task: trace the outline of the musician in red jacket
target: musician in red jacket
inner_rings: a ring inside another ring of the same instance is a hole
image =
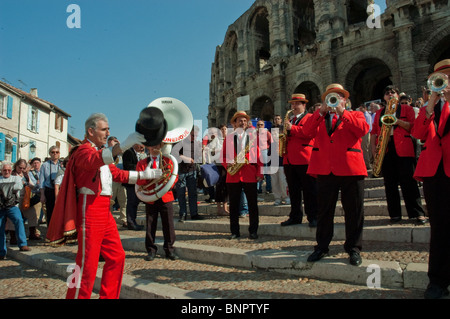
[[[361,146],[362,137],[368,133],[369,127],[362,112],[352,112],[346,109],[346,104],[350,94],[339,84],[330,84],[322,97],[323,105],[313,114],[304,125],[304,133],[312,138],[316,137],[307,173],[317,177],[319,206],[318,211],[318,221],[316,234],[317,244],[313,253],[308,257],[308,261],[314,262],[320,260],[328,253],[333,234],[334,214],[339,193],[341,190],[341,200],[345,215],[346,238],[344,248],[350,257],[350,263],[357,266],[361,264],[360,252],[362,248],[362,237],[364,218],[364,179],[367,173]],[[333,109],[326,104],[326,97],[331,93],[337,93],[339,97],[339,105]]]
[[[68,280],[68,288],[66,299],[89,299],[94,285],[100,254],[105,260],[101,282],[100,299],[119,299],[125,259],[125,253],[123,249],[115,220],[110,211],[110,201],[112,193],[112,181],[136,183],[140,179],[151,179],[161,175],[161,171],[148,169],[144,172],[128,171],[121,170],[115,166],[113,157],[121,153],[136,143],[144,143],[147,137],[136,132],[132,134],[122,143],[110,148],[102,148],[107,142],[109,134],[108,120],[104,114],[98,113],[91,115],[85,122],[86,138],[80,146],[73,152],[67,165],[60,193],[56,201],[54,213],[46,235],[48,242],[55,243],[63,241],[67,233],[74,233],[76,228],[78,243],[78,249],[74,271]],[[67,228],[69,224],[74,228]],[[161,111],[162,121],[164,119]]]
[[[257,233],[259,222],[259,214],[257,202],[257,183],[263,179],[262,169],[263,165],[260,159],[260,151],[257,142],[256,130],[252,129],[247,130],[247,125],[251,118],[243,111],[237,111],[232,118],[231,123],[235,126],[235,131],[227,136],[223,146],[223,165],[227,170],[235,163],[235,159],[239,159],[237,162],[243,165],[234,175],[227,172],[226,182],[230,201],[230,225],[231,235],[230,239],[236,239],[240,237],[239,216],[239,209],[242,189],[247,197],[249,211],[249,239],[258,239]],[[244,155],[240,159],[238,154]]]
[[[398,121],[391,129],[390,137],[388,143],[381,169],[384,181],[387,204],[391,222],[394,223],[401,221],[402,217],[401,206],[401,200],[398,188],[400,184],[408,217],[414,220],[419,224],[423,224],[426,222],[424,210],[422,206],[420,193],[417,182],[413,177],[416,163],[416,158],[415,147],[410,133],[414,123],[415,117],[415,113],[412,107],[402,101],[397,105],[395,115]],[[372,152],[375,158],[375,152],[382,125],[380,120],[386,111],[386,107],[377,111],[372,128],[371,135],[371,140]],[[399,99],[399,89],[391,85],[385,88],[384,93],[384,99],[387,104],[391,98]]]
[[[432,93],[427,106],[422,108],[415,122],[412,134],[415,138],[422,140],[425,144],[420,155],[414,177],[418,180],[423,181],[423,191],[428,210],[431,232],[428,275],[429,279],[429,284],[425,293],[425,298],[440,298],[449,294],[448,287],[450,283],[450,168],[450,86],[447,86],[443,91],[443,96],[439,96],[436,92]],[[443,73],[450,77],[450,58],[435,64],[434,73]]]
[[[175,232],[173,218],[173,206],[174,196],[171,188],[170,190],[159,199],[153,202],[145,202],[146,212],[146,229],[145,246],[148,254],[145,258],[145,260],[150,261],[154,260],[157,250],[157,246],[155,245],[155,241],[158,219],[158,213],[160,213],[164,240],[163,248],[165,252],[166,258],[176,261],[177,257],[174,253],[174,245],[176,237]],[[149,152],[149,157],[143,160],[139,161],[136,167],[136,171],[144,171],[147,167],[151,167],[153,169],[162,169],[164,166],[168,168],[173,167],[173,162],[169,157],[163,156],[162,157],[160,151],[164,144],[162,143],[158,145],[146,147]],[[136,185],[147,185],[156,180],[139,180]],[[155,184],[146,188],[146,191],[150,191],[154,189],[157,184]],[[176,184],[176,179],[172,187]]]
[[[291,205],[291,210],[288,220],[281,223],[281,226],[287,226],[302,223],[303,214],[302,207],[302,194],[303,192],[304,209],[311,228],[317,226],[317,211],[318,207],[317,196],[317,188],[316,179],[307,173],[309,163],[314,143],[314,139],[304,133],[304,125],[313,114],[307,112],[306,106],[308,102],[304,94],[294,94],[289,102],[293,113],[293,117],[285,122],[284,125],[287,131],[287,142],[286,153],[283,158],[283,165],[288,186]]]

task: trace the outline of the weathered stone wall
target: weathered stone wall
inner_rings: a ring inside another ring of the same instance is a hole
[[[285,114],[292,93],[305,93],[312,104],[320,101],[320,95],[330,83],[342,83],[350,92],[353,106],[369,100],[381,98],[383,88],[389,84],[394,84],[414,98],[420,97],[428,75],[436,62],[450,57],[450,0],[387,0],[387,10],[380,16],[381,28],[369,28],[367,8],[370,1],[360,0],[340,0],[334,1],[312,0],[257,0],[245,13],[228,28],[222,44],[216,48],[215,59],[211,69],[209,126],[227,123],[237,108],[237,98],[250,95],[249,113],[254,117],[271,120],[274,114]]]

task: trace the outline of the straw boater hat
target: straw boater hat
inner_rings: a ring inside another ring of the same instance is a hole
[[[347,100],[350,95],[350,93],[346,90],[345,90],[343,86],[339,84],[332,84],[328,86],[325,93],[321,95],[322,101],[326,101],[325,100],[328,94],[333,93],[342,93]]]
[[[247,120],[248,121],[250,120],[250,116],[244,111],[239,111],[235,113],[230,121],[232,123],[233,123],[240,117],[245,117]]]
[[[436,64],[434,68],[434,73],[443,73],[449,75],[450,75],[450,59],[445,59]]]
[[[309,101],[307,100],[305,95],[303,94],[293,94],[291,100],[290,99],[289,103],[298,102],[298,101],[308,103]]]

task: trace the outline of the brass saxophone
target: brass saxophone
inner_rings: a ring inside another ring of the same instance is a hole
[[[247,144],[245,148],[238,153],[234,159],[233,163],[227,166],[227,171],[230,175],[234,176],[233,175],[237,174],[244,165],[249,163],[248,158],[247,160],[247,155],[249,152],[250,148],[253,144],[256,138],[256,134],[255,134],[251,141]]]
[[[280,157],[284,156],[287,152],[287,131],[286,126],[284,123],[283,127],[284,127],[283,131],[284,132],[279,135],[279,155]],[[288,110],[286,114],[284,120],[285,123],[287,121],[285,120],[289,120],[290,116],[293,111],[292,110]]]
[[[390,136],[391,129],[393,125],[397,124],[397,119],[395,115],[398,103],[398,99],[393,97],[390,100],[386,109],[385,115],[381,117],[382,126],[380,132],[376,149],[373,166],[373,173],[376,177],[380,176],[383,161],[386,151]]]

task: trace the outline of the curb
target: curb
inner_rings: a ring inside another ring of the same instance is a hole
[[[325,280],[334,280],[357,285],[367,285],[368,279],[377,265],[381,276],[381,284],[383,288],[406,288],[425,289],[428,282],[427,272],[428,264],[410,263],[403,268],[399,262],[372,260],[363,260],[362,265],[358,267],[351,266],[346,258],[327,257],[316,263],[307,262],[307,258],[311,252],[291,252],[276,250],[255,251],[242,249],[190,244],[190,243],[177,242],[176,253],[180,258],[200,262],[237,267],[255,269],[260,269],[303,277]],[[146,252],[144,243],[144,239],[122,235],[121,238],[124,249],[142,252]],[[158,251],[163,251],[162,242],[157,240]]]

